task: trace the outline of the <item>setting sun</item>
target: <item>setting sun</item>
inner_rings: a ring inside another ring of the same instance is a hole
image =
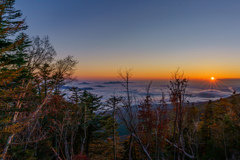
[[[215,80],[215,78],[213,77],[211,77],[211,80]]]

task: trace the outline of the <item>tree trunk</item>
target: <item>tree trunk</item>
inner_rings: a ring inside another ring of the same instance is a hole
[[[85,103],[84,108],[84,138],[82,140],[81,151],[81,155],[83,155],[85,141],[86,141],[87,134],[86,131],[87,133],[86,128],[86,114],[87,108]]]
[[[5,160],[7,152],[8,149],[13,137],[14,137],[15,134],[13,134],[10,136],[9,137],[7,141],[7,144],[5,145],[4,150],[2,154],[2,158],[0,160]]]
[[[2,158],[1,159],[5,160],[8,149],[10,145],[15,134],[14,132],[13,134],[9,136],[7,142],[5,146],[2,154]],[[17,119],[19,112],[15,112],[12,122],[15,123]],[[17,108],[21,108],[21,104],[20,101],[18,101],[17,106]],[[25,94],[24,95],[25,97]]]
[[[114,97],[113,111],[113,148],[114,160],[116,160],[116,149],[115,146],[116,148],[115,139],[115,109],[116,105],[115,102],[116,98]]]
[[[132,160],[132,155],[131,157],[132,152],[131,154],[132,144],[132,134],[131,134],[129,142],[129,160]]]
[[[10,144],[11,144],[12,140],[15,135],[15,133],[13,133],[13,134],[9,136],[7,142],[5,146],[2,154],[2,158],[0,160],[5,160],[8,149]],[[48,99],[50,95],[49,95],[46,97],[45,98],[41,105],[38,106],[36,110],[31,116],[30,120],[36,117],[36,116],[42,107],[44,106]],[[17,119],[19,112],[15,112],[12,122],[15,123]],[[17,107],[18,108],[20,109],[21,107],[21,102],[19,101],[18,100]],[[29,84],[29,82],[26,87],[27,90]],[[26,93],[24,93],[22,97],[24,97]]]
[[[138,138],[140,137],[137,137],[133,132],[132,134],[137,141],[140,146],[146,155],[148,159],[148,160],[152,160],[152,159],[146,149],[141,142],[142,141]]]

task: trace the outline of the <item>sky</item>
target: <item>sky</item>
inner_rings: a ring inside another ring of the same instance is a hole
[[[58,54],[57,58],[63,58],[70,54],[79,62],[76,67],[75,76],[81,79],[113,79],[117,77],[119,70],[132,69],[133,79],[169,79],[172,72],[176,71],[179,67],[189,79],[209,79],[213,76],[218,79],[231,78],[240,78],[240,0],[234,0],[229,1],[223,0],[129,0],[30,0],[17,0],[15,4],[15,8],[21,10],[26,21],[29,27],[26,32],[31,36],[49,36],[50,40]]]

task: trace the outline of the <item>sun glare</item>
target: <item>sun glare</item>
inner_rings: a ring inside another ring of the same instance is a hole
[[[204,85],[202,86],[206,86],[207,89],[211,89],[215,90],[219,89],[220,85],[221,86],[225,84],[223,83],[218,79],[217,79],[214,77],[210,77],[210,80],[206,80],[206,82],[202,84]]]

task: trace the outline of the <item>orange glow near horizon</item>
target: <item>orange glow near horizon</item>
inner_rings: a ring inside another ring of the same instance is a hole
[[[144,66],[136,67],[129,66],[125,67],[117,66],[112,66],[106,67],[105,65],[101,65],[99,66],[95,65],[93,66],[84,67],[82,66],[78,66],[75,72],[74,76],[79,79],[86,80],[118,80],[120,79],[118,73],[118,72],[121,68],[121,70],[123,74],[126,69],[132,69],[132,75],[131,79],[136,80],[167,80],[171,79],[172,74],[175,70],[176,72],[177,67],[157,67],[159,66],[150,67],[146,66],[144,69]],[[194,68],[190,66],[186,66],[184,67],[180,67],[180,72],[183,72],[186,78],[190,80],[194,80],[215,81],[218,79],[239,79],[240,77],[240,73],[237,68],[232,69],[228,68],[221,68],[220,72],[218,68],[211,67],[211,69],[209,69],[210,67],[205,68],[203,67],[199,68],[199,67]],[[212,78],[213,76],[218,78]]]
[[[114,80],[118,80],[120,79],[117,71],[113,72],[84,72],[76,74],[75,75],[76,78],[84,80],[109,80],[113,79]],[[171,77],[172,72],[166,72],[166,71],[161,74],[160,72],[146,72],[141,73],[141,71],[137,71],[133,70],[131,79],[136,80],[169,80]],[[189,79],[190,80],[205,80],[205,81],[209,80],[209,76],[211,81],[215,81],[218,80],[214,77],[210,77],[209,74],[199,74],[199,71],[198,74],[197,74],[189,72],[184,72],[185,77]],[[239,77],[230,75],[225,75],[217,74],[219,80],[220,79],[239,79],[240,75]]]
[[[132,69],[132,79],[141,80],[154,80],[163,79],[167,80],[171,79],[172,73],[176,71],[178,67],[180,72],[184,72],[185,77],[191,80],[204,80],[209,81],[212,76],[217,77],[214,81],[221,79],[239,79],[240,77],[238,58],[231,59],[225,54],[228,50],[219,51],[193,50],[187,50],[186,53],[178,52],[187,55],[191,55],[187,58],[181,55],[181,58],[174,57],[169,56],[174,53],[168,52],[163,56],[165,57],[160,57],[161,54],[156,53],[153,51],[149,51],[150,53],[154,52],[154,56],[152,57],[145,53],[139,52],[138,54],[128,51],[130,56],[125,57],[123,56],[115,56],[121,53],[116,53],[108,55],[108,57],[100,56],[100,55],[94,58],[84,58],[80,60],[76,70],[75,75],[81,79],[91,79],[93,80],[98,79],[102,80],[109,79],[119,79],[118,72],[121,69],[124,73],[125,69]],[[215,54],[220,55],[223,60],[216,59]],[[201,56],[204,53],[210,55],[208,58]]]
[[[86,80],[120,80],[117,69],[116,71],[95,71],[91,70],[93,71],[78,71],[74,76],[79,79]],[[167,80],[171,79],[172,72],[170,71],[163,71],[165,70],[160,71],[154,70],[156,71],[145,71],[132,69],[132,75],[131,79],[136,80]],[[215,81],[217,80],[215,77],[211,76],[210,77],[211,73],[192,72],[188,71],[184,71],[184,76],[190,80],[202,80],[209,81],[209,78],[211,81]],[[239,79],[240,75],[236,74],[223,73],[221,74],[217,72],[216,73],[215,75],[219,78],[217,79]],[[125,71],[123,70],[122,70],[123,72]]]

